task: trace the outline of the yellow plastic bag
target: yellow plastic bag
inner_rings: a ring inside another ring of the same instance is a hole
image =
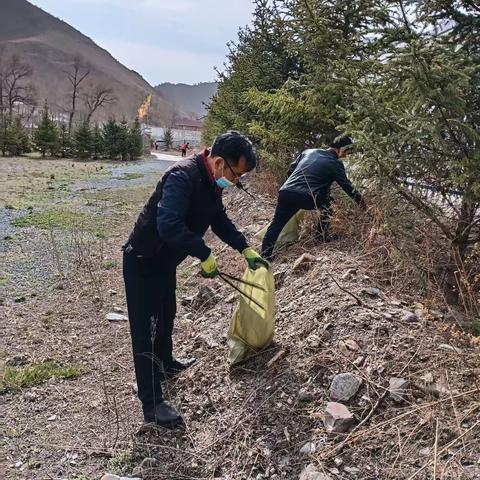
[[[300,210],[291,218],[282,230],[276,242],[276,245],[282,245],[298,241],[300,237],[300,227],[305,215],[305,210]],[[265,227],[256,234],[257,239],[263,240],[269,225]]]
[[[230,350],[229,359],[231,365],[241,362],[257,350],[267,347],[270,343],[274,334],[275,312],[275,288],[273,274],[263,266],[255,270],[247,269],[241,279],[264,287],[266,291],[244,284],[239,284],[240,290],[264,307],[263,309],[243,295],[240,295],[240,302],[232,318],[231,324],[228,332],[227,341]]]

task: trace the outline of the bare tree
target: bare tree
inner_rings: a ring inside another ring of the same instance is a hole
[[[13,55],[4,62],[0,62],[0,115],[3,120],[6,115],[10,123],[13,117],[13,113],[15,106],[21,104],[28,107],[35,105],[35,91],[32,85],[28,81],[31,77],[33,73],[33,69],[27,64],[22,62],[17,55]]]
[[[105,87],[101,85],[98,85],[89,92],[84,93],[83,96],[87,112],[86,120],[88,124],[89,123],[93,115],[98,109],[102,108],[106,105],[116,103],[118,99],[114,96],[112,88]]]
[[[72,64],[68,70],[62,70],[66,75],[68,80],[71,85],[71,92],[70,96],[71,102],[71,106],[69,115],[68,130],[70,134],[76,109],[76,104],[79,93],[80,86],[83,81],[89,76],[90,72],[90,67],[78,56],[74,58],[74,59]]]

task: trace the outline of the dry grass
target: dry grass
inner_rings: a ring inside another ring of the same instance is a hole
[[[3,394],[3,446],[6,453],[6,479],[100,477],[107,469],[126,475],[147,456],[160,461],[141,476],[145,479],[296,479],[304,466],[313,462],[334,478],[367,480],[388,479],[431,479],[433,474],[444,480],[473,480],[478,459],[480,410],[478,348],[471,336],[443,321],[421,295],[408,288],[402,289],[400,271],[389,284],[375,274],[375,256],[360,248],[371,227],[367,220],[358,237],[345,230],[343,241],[314,247],[307,235],[300,243],[282,251],[273,268],[284,272],[277,288],[278,312],[274,344],[244,365],[230,371],[227,364],[226,330],[235,306],[235,297],[227,286],[197,277],[198,266],[189,258],[178,271],[178,296],[195,294],[200,283],[212,286],[223,300],[213,308],[192,310],[179,304],[174,336],[176,357],[197,356],[198,363],[178,379],[165,384],[165,395],[184,414],[185,428],[171,431],[141,427],[141,412],[131,385],[134,379],[128,325],[105,322],[105,314],[115,307],[125,310],[119,249],[148,193],[134,188],[88,198],[95,204],[107,202],[113,211],[101,219],[108,234],[102,239],[89,237],[88,231],[69,231],[65,237],[54,233],[60,264],[73,263],[75,268],[65,270],[64,289],[50,289],[21,303],[8,302],[2,307],[5,324],[2,346],[8,356],[30,351],[34,363],[51,358],[64,365],[74,363],[86,373],[67,382],[48,382],[21,392]],[[352,434],[334,437],[326,433],[322,418],[332,377],[339,372],[354,372],[364,380],[360,391],[349,405],[359,426]],[[254,204],[242,192],[233,191],[226,200],[231,216],[251,238],[272,216],[273,202],[260,194]],[[207,242],[219,256],[220,266],[238,276],[246,266],[242,257],[208,233]],[[391,376],[401,375],[410,382],[405,404],[395,404],[385,392]],[[319,259],[304,273],[291,273],[292,262],[306,250]],[[309,456],[298,452],[306,441],[316,442],[317,450]],[[406,324],[402,319],[405,312],[417,309],[420,321]],[[362,289],[376,285],[383,291],[378,299],[366,296]],[[74,256],[64,254],[63,242],[72,242]],[[359,347],[345,350],[342,342],[353,340]],[[268,363],[281,348],[287,352],[272,364]],[[301,401],[299,391],[308,392],[311,400]],[[343,467],[358,467],[359,474],[350,474]],[[15,241],[21,244],[26,240],[21,235]]]

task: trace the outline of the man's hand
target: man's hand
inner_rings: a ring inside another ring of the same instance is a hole
[[[249,268],[255,270],[261,266],[263,266],[268,269],[270,268],[269,262],[261,257],[256,251],[249,247],[249,248],[245,249],[242,253],[246,260],[248,264]]]
[[[211,253],[208,258],[205,261],[201,262],[201,275],[206,278],[213,278],[218,274],[216,258]]]

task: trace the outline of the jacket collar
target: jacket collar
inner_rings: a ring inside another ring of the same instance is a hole
[[[339,158],[336,151],[332,148],[328,148],[326,151],[328,155],[332,156],[332,158],[339,160]]]
[[[198,154],[195,158],[197,164],[203,179],[208,182],[209,185],[211,185],[212,189],[218,196],[222,196],[222,190],[217,185],[215,181],[214,175],[210,168],[208,164],[207,159],[210,153],[208,149],[204,149],[203,151]]]

